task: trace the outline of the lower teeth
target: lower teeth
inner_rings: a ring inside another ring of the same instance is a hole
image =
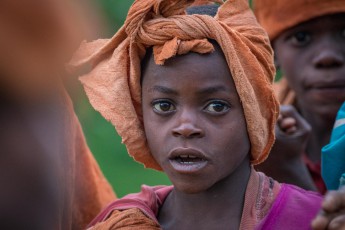
[[[196,162],[191,162],[181,161],[182,164],[192,164]]]
[[[178,158],[176,159],[179,163],[184,164],[193,164],[204,161],[203,159],[199,158],[191,158],[193,159],[189,158]]]

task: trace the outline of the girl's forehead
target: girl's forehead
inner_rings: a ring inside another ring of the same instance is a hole
[[[222,52],[218,49],[211,53],[201,54],[192,52],[182,55],[178,55],[174,57],[169,59],[162,65],[157,65],[154,60],[154,55],[152,55],[147,59],[143,61],[142,70],[142,77],[144,80],[147,76],[156,77],[168,75],[183,75],[187,76],[190,75],[197,74],[201,76],[207,74],[213,75],[216,74],[222,74],[227,75],[231,78],[229,67]]]
[[[142,77],[148,72],[157,71],[176,71],[177,67],[183,66],[186,68],[182,68],[183,72],[193,71],[195,67],[199,65],[206,66],[214,69],[215,71],[224,69],[228,70],[229,68],[228,64],[226,60],[223,52],[219,45],[214,41],[210,40],[210,43],[214,46],[214,51],[210,53],[203,54],[192,52],[186,53],[188,54],[177,55],[165,61],[164,65],[156,65],[152,47],[146,50],[146,54],[141,63]]]
[[[185,55],[180,55],[170,59],[163,65],[156,65],[152,56],[146,66],[142,76],[142,93],[147,93],[151,94],[155,92],[172,95],[188,95],[192,93],[201,97],[208,95],[213,95],[217,92],[227,96],[237,98],[238,94],[228,65],[222,53],[217,48],[214,52],[207,54],[189,53]]]

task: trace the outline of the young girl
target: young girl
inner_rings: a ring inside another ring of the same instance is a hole
[[[230,0],[221,5],[215,17],[204,15],[185,15],[185,10],[192,1],[162,0],[137,0],[130,9],[125,24],[112,39],[96,41],[82,46],[74,64],[75,68],[89,64],[94,67],[81,80],[93,106],[107,119],[113,123],[127,147],[129,154],[147,167],[163,170],[169,177],[174,186],[143,187],[141,193],[129,195],[113,203],[91,223],[90,229],[289,229],[309,229],[310,222],[320,208],[321,197],[314,193],[305,191],[293,186],[280,184],[253,169],[251,165],[260,163],[265,160],[274,141],[274,128],[278,112],[278,105],[272,89],[272,82],[275,73],[271,49],[266,34],[256,21],[245,0]]]

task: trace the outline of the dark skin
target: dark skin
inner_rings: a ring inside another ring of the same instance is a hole
[[[191,53],[169,59],[163,66],[155,65],[152,55],[144,66],[142,88],[142,105],[145,131],[150,149],[154,157],[167,174],[174,185],[174,189],[166,199],[158,215],[158,219],[163,229],[224,229],[224,225],[229,229],[239,229],[244,201],[244,196],[251,169],[249,157],[250,147],[243,110],[226,61],[220,48],[216,45],[216,51],[210,54],[202,54]]]
[[[306,153],[309,159],[315,163],[320,162],[321,154],[321,148],[329,142],[330,136],[336,115],[338,110],[345,99],[345,13],[318,17],[299,24],[283,32],[273,41],[273,45],[276,56],[276,62],[286,78],[290,86],[296,93],[297,105],[297,109],[300,114],[310,125],[312,129],[308,140],[302,135],[291,135],[287,138],[281,135],[277,134],[277,142],[280,146],[274,147],[271,153],[271,158],[278,154],[288,157],[293,152],[296,154],[288,160],[279,162],[283,165],[281,168],[291,168],[284,172],[278,170],[272,174],[266,173],[281,182],[291,182],[306,189],[315,190],[315,186],[312,181],[310,175],[303,173],[296,174],[296,171],[301,172],[306,172],[306,166],[302,164],[302,154]],[[277,162],[270,159],[265,163],[273,165]],[[291,161],[299,162],[292,167]],[[297,129],[303,129],[305,128],[297,125]],[[295,120],[299,118],[294,117]]]

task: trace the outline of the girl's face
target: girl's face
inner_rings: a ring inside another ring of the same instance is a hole
[[[204,191],[210,188],[216,183],[232,174],[244,160],[249,162],[250,143],[247,133],[246,124],[241,103],[226,61],[220,48],[216,47],[216,51],[210,54],[202,54],[191,53],[173,58],[167,61],[164,66],[155,65],[152,56],[143,70],[142,97],[143,116],[145,131],[151,152],[156,160],[167,174],[177,190],[187,193],[196,193]]]

